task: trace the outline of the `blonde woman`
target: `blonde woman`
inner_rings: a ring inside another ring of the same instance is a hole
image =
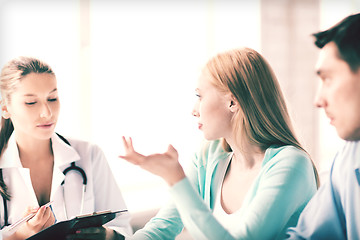
[[[302,210],[317,190],[317,171],[309,156],[295,137],[282,93],[276,78],[267,62],[258,52],[248,48],[242,48],[221,53],[209,60],[202,72],[197,84],[196,93],[198,100],[193,110],[193,115],[198,118],[198,127],[203,133],[206,140],[192,161],[190,168],[185,172],[179,163],[177,151],[170,145],[166,153],[145,156],[135,151],[131,138],[123,138],[126,153],[122,158],[145,169],[163,178],[169,185],[172,198],[172,203],[162,208],[158,214],[142,229],[135,233],[134,239],[174,239],[182,230],[184,226],[194,239],[283,239],[287,228],[295,225]]]

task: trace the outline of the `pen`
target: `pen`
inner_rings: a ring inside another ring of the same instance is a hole
[[[36,215],[37,212],[33,212],[35,213],[31,213],[23,218],[19,220],[7,227],[7,230],[10,231],[12,230],[23,223],[29,220]],[[42,206],[48,207],[54,202],[52,201],[49,202]]]

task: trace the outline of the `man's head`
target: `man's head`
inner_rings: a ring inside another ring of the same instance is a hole
[[[340,22],[331,28],[327,30],[313,34],[316,38],[315,45],[321,49],[330,42],[334,42],[338,50],[339,58],[345,61],[350,66],[351,70],[355,72],[360,66],[360,13],[351,15],[344,19]]]
[[[325,111],[331,122],[335,127],[339,136],[347,141],[360,140],[360,14],[355,14],[346,18],[333,27],[325,31],[314,34],[316,38],[315,44],[321,49],[316,69],[317,73],[321,79],[321,85],[315,101],[316,106],[324,108]]]

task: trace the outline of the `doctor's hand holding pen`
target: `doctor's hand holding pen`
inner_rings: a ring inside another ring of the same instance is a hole
[[[28,207],[28,209],[24,215],[22,219],[7,227],[8,232],[4,237],[5,240],[22,240],[28,238],[44,229],[49,227],[55,223],[55,218],[51,209],[49,205],[45,205],[38,208]]]
[[[145,156],[135,151],[133,145],[131,137],[127,139],[124,137],[122,137],[125,151],[125,155],[118,156],[133,164],[140,166],[141,168],[161,177],[171,186],[185,178],[185,174],[183,169],[178,160],[178,154],[176,149],[170,144],[166,152],[161,154],[159,153]]]

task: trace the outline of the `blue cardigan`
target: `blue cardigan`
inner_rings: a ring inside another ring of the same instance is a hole
[[[266,150],[261,170],[244,200],[236,229],[231,230],[232,234],[218,222],[212,213],[219,186],[221,182],[220,170],[228,166],[226,161],[231,153],[225,152],[222,148],[219,140],[204,143],[205,144],[196,155],[186,174],[188,176],[170,188],[171,202],[160,210],[158,214],[147,223],[145,227],[134,234],[134,239],[174,239],[182,230],[184,226],[194,239],[272,239],[283,239],[287,228],[295,225],[301,212],[307,203],[315,193],[317,188],[312,163],[306,153],[292,146],[272,147]]]

